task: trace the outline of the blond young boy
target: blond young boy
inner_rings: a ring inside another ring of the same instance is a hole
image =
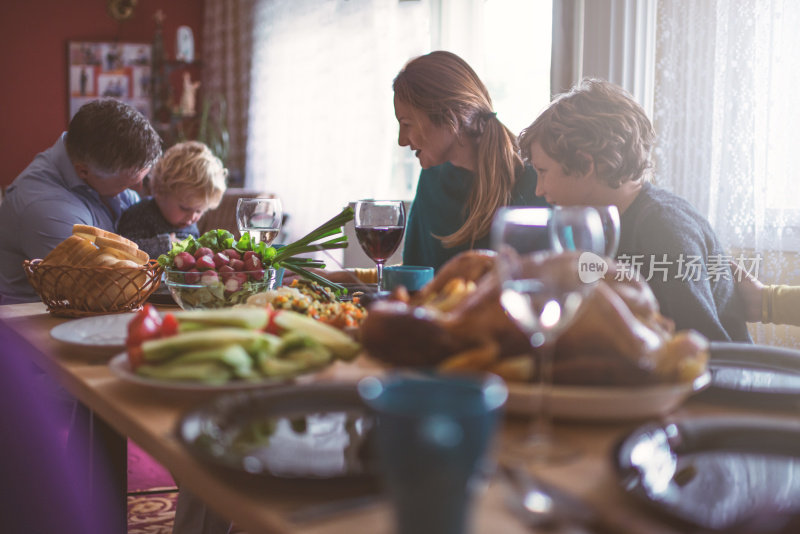
[[[153,258],[168,252],[173,243],[191,235],[199,238],[199,231],[196,223],[205,212],[218,206],[226,189],[227,169],[205,144],[195,141],[187,141],[175,145],[168,149],[154,167],[150,175],[151,196],[128,208],[122,215],[116,232],[134,241]]]

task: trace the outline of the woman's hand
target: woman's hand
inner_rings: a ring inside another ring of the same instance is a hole
[[[744,305],[745,315],[746,322],[762,322],[762,296],[765,286],[751,274],[732,261],[731,266],[736,289]]]
[[[307,269],[335,283],[347,283],[360,282],[357,276],[353,273],[347,270],[328,271],[321,269],[313,269]],[[283,278],[283,285],[289,285],[295,278],[302,278],[301,276],[287,268]]]

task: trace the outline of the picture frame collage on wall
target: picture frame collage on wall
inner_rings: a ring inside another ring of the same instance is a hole
[[[152,45],[147,43],[76,41],[69,41],[68,46],[68,58],[69,118],[71,119],[81,106],[92,100],[104,97],[113,97],[132,105],[148,118],[152,118],[151,79],[152,57]]]

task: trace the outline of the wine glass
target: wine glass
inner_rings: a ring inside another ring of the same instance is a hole
[[[553,210],[552,217],[549,227],[551,234],[551,248],[556,252],[573,251],[590,252],[600,255],[605,254],[606,246],[602,219],[598,210],[594,207],[582,206],[555,206]]]
[[[531,428],[523,441],[512,448],[511,452],[521,460],[552,463],[569,459],[577,454],[576,450],[556,441],[552,432],[549,399],[552,384],[554,347],[559,335],[569,326],[578,312],[583,301],[593,288],[593,281],[584,282],[580,275],[580,250],[563,251],[562,245],[554,240],[559,236],[571,236],[573,247],[577,242],[593,245],[602,240],[602,231],[598,214],[591,210],[582,210],[583,224],[579,219],[577,210],[570,210],[570,217],[556,216],[557,209],[538,208],[542,211],[535,218],[529,208],[506,208],[498,211],[492,226],[492,244],[497,253],[497,273],[501,287],[500,302],[507,314],[528,337],[536,363]],[[553,240],[550,250],[531,252],[526,249],[530,242],[522,239],[527,231],[535,240],[541,237],[544,226]],[[522,248],[517,247],[520,242],[526,245]]]
[[[593,206],[597,211],[600,216],[605,238],[604,256],[608,258],[615,258],[618,250],[620,238],[620,216],[619,209],[614,205],[608,205],[606,206]]]
[[[524,254],[551,249],[552,235],[550,228],[552,216],[552,209],[544,207],[517,207],[511,208],[507,207],[498,210],[495,221],[502,219],[503,223],[494,225],[492,239],[495,244],[501,244],[512,247],[519,254]]]
[[[405,228],[405,209],[402,201],[379,200],[359,200],[355,206],[355,218],[354,222],[357,239],[365,253],[376,263],[377,271],[377,290],[383,290],[383,263],[395,252],[402,241]]]
[[[262,242],[269,246],[279,234],[282,222],[282,205],[280,200],[276,198],[240,198],[237,203],[236,212],[237,226],[242,236],[247,232],[254,243]]]

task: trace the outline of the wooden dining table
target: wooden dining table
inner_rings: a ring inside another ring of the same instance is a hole
[[[109,465],[111,485],[119,500],[119,507],[115,511],[120,525],[125,524],[125,446],[129,437],[172,473],[181,486],[189,489],[219,514],[231,520],[241,529],[251,534],[268,533],[347,534],[355,532],[392,533],[393,526],[390,503],[380,498],[368,506],[360,506],[315,520],[296,520],[297,513],[320,504],[347,500],[363,494],[363,487],[350,487],[347,483],[297,487],[274,480],[240,476],[203,462],[189,452],[176,436],[176,425],[188,410],[208,400],[208,394],[161,392],[122,380],[112,373],[106,362],[120,350],[88,348],[54,339],[50,330],[69,319],[50,315],[41,302],[0,306],[0,320],[20,337],[28,351],[3,357],[27,358],[59,384],[86,408],[99,441],[95,440],[93,454],[108,455],[96,465]],[[612,463],[612,451],[617,442],[641,424],[642,420],[615,422],[556,421],[555,435],[580,451],[576,459],[562,464],[533,466],[532,470],[537,476],[589,505],[598,514],[599,522],[607,532],[672,534],[683,531],[628,495],[621,486]],[[471,530],[473,534],[530,532],[529,527],[507,505],[510,487],[500,476],[494,476],[478,495],[471,512]],[[667,417],[674,420],[701,415],[745,415],[759,412],[690,399]],[[340,362],[314,377],[315,381],[353,381],[371,372],[371,364],[361,357],[350,363]],[[526,427],[526,421],[507,415],[493,448],[493,457],[502,457],[512,442],[520,438]]]

